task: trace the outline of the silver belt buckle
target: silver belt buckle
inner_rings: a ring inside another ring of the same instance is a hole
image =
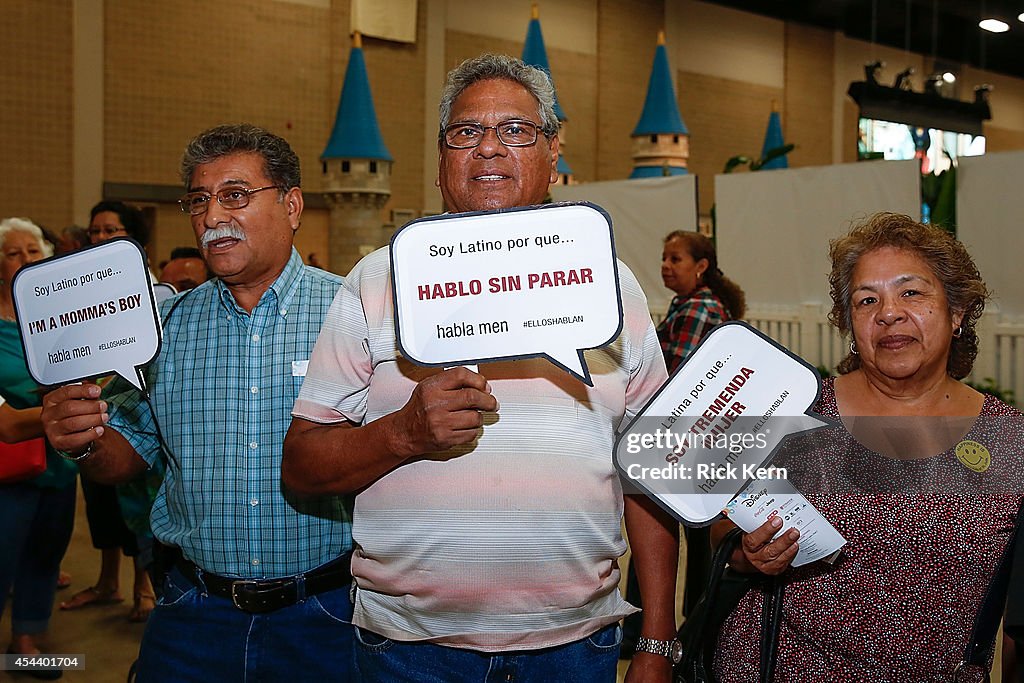
[[[231,590],[231,596],[233,605],[240,610],[248,611],[238,603],[238,590],[240,586],[245,587],[254,587],[258,586],[258,582],[254,580],[237,580],[232,583]]]

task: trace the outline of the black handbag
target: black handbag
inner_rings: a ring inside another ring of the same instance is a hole
[[[769,683],[774,672],[779,626],[781,620],[783,583],[772,577],[759,574],[743,574],[727,568],[728,560],[741,541],[742,533],[741,529],[732,529],[722,540],[713,557],[707,586],[699,600],[677,634],[683,650],[683,657],[673,670],[673,683],[714,683],[713,658],[721,626],[753,585],[767,586],[761,623],[760,676],[761,683]]]
[[[1007,607],[1008,592],[1020,590],[1012,583],[1011,578],[1017,579],[1021,570],[1021,553],[1020,531],[1024,516],[1024,501],[1015,518],[1014,528],[992,580],[989,585],[982,603],[975,617],[969,640],[960,663],[954,672],[953,679],[955,683],[971,680],[971,670],[976,668],[983,671],[984,681],[991,681],[988,665],[995,649],[995,640],[1000,622],[1005,611],[1007,615],[1007,633],[1013,638],[1017,631]],[[1017,601],[1015,596],[1011,601]]]

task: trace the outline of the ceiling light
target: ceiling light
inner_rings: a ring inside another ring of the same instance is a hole
[[[1017,17],[1019,21],[1024,22],[1024,12],[1023,12]]]
[[[942,80],[947,83],[954,83],[956,79],[956,75],[949,71],[947,71],[942,74]]]
[[[979,27],[985,30],[995,33],[1001,33],[1009,30],[1009,25],[1001,20],[989,18],[991,19],[985,19],[979,22]]]

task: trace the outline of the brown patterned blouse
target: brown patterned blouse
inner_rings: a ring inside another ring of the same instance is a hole
[[[795,438],[773,464],[789,466],[789,477],[849,542],[834,565],[817,562],[787,572],[775,683],[821,681],[836,683],[953,681],[952,673],[963,657],[972,623],[1011,534],[1024,489],[1024,417],[1019,411],[987,395],[979,417],[956,447],[931,458],[910,461],[887,458],[860,445],[846,429],[838,427]],[[751,590],[728,618],[720,634],[714,667],[720,683],[751,683],[758,680],[761,591]],[[832,379],[825,380],[817,412],[839,421]],[[984,673],[976,666],[959,681],[983,681]]]

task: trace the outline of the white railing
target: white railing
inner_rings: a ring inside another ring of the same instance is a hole
[[[1024,320],[994,313],[987,313],[979,322],[977,327],[979,338],[979,354],[971,379],[979,382],[991,377],[1001,389],[1012,390],[1019,407],[1024,404]]]
[[[746,321],[813,365],[826,367],[832,371],[838,363],[848,352],[848,344],[827,321],[827,309],[817,303],[792,306],[776,305],[754,305],[747,310]],[[1011,390],[1018,403],[1024,403],[1024,320],[989,312],[981,319],[977,327],[979,338],[979,354],[970,381],[981,382],[991,377],[1002,390]]]
[[[746,321],[813,365],[822,366],[834,371],[835,366],[846,355],[847,343],[827,322],[827,310],[816,304],[804,304],[799,306],[755,306],[747,310]]]

